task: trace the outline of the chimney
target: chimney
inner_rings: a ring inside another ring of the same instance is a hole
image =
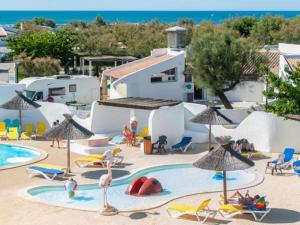
[[[174,27],[173,27],[166,29],[168,42],[168,48],[172,49],[173,50],[177,50],[184,49],[186,46],[186,28],[181,27],[177,26],[176,26]]]

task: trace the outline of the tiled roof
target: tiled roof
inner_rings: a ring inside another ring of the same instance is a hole
[[[122,77],[133,73],[143,69],[162,62],[167,60],[173,57],[172,55],[165,54],[165,55],[149,57],[150,58],[138,60],[133,62],[134,63],[125,64],[123,65],[107,71],[104,71],[103,74],[105,76],[110,76],[118,79]]]
[[[267,63],[272,73],[277,74],[279,73],[279,63],[280,53],[277,51],[262,51],[264,52],[259,52],[257,55],[256,60],[262,60],[263,57],[266,57],[267,61]],[[258,68],[253,64],[251,60],[249,60],[249,63],[245,66],[244,71],[244,75],[258,75],[259,73]]]
[[[284,56],[288,64],[292,70],[300,66],[300,55],[295,55],[291,56]]]

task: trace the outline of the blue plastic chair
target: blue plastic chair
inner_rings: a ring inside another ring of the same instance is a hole
[[[183,137],[181,141],[178,143],[172,146],[172,148],[173,150],[178,149],[182,151],[182,152],[186,152],[186,151],[188,148],[192,143],[192,137]]]
[[[295,149],[293,148],[285,148],[284,153],[283,152],[284,157],[283,162],[286,163],[290,162],[293,158],[294,157]],[[271,162],[275,164],[281,163],[280,160],[281,159],[276,159]]]
[[[18,132],[20,132],[20,120],[18,119],[16,119],[12,121],[11,126],[13,127],[17,127],[18,128]]]
[[[4,119],[4,123],[5,121],[7,132],[8,130],[11,125],[11,120],[9,119]]]

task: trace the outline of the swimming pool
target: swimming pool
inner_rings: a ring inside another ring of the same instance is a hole
[[[184,196],[198,193],[222,191],[223,185],[222,181],[213,179],[214,172],[200,169],[194,167],[190,164],[175,164],[171,165],[166,165],[147,168],[139,171],[125,178],[114,181],[108,191],[108,199],[109,203],[121,211],[129,211],[153,208],[165,203],[173,199]],[[98,184],[93,184],[89,185],[80,185],[73,200],[68,198],[63,186],[41,186],[28,189],[27,192],[31,198],[44,203],[76,209],[96,211],[102,207],[103,201],[103,192],[99,189]],[[130,196],[125,194],[126,187],[132,180],[140,176],[155,177],[160,181],[164,190],[161,194],[143,197]],[[263,176],[253,171],[238,171],[228,172],[228,189],[245,188],[259,184],[263,180]]]
[[[13,145],[4,144],[0,144],[0,169],[18,166],[23,164],[27,162],[31,162],[33,160],[40,158],[41,154],[42,153],[24,147]]]

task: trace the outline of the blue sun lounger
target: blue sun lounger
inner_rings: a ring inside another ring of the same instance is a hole
[[[282,169],[286,169],[290,167],[292,165],[294,158],[295,149],[293,148],[285,148],[281,159],[280,157],[272,161],[268,162],[266,167],[265,172],[266,173],[268,169],[271,169],[273,175],[274,171],[275,169],[275,171],[279,170],[282,174]]]
[[[33,175],[42,175],[45,179],[49,180],[53,180],[54,178],[58,176],[66,174],[65,173],[65,171],[63,170],[51,168],[47,168],[38,166],[31,166],[27,168],[27,172]]]
[[[182,151],[182,152],[186,152],[188,148],[192,143],[192,137],[183,137],[181,141],[178,143],[172,146],[172,150],[174,150],[178,149]]]

